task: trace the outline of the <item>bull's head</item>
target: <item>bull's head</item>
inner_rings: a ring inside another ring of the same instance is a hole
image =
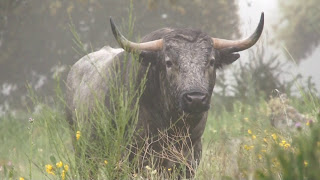
[[[264,15],[262,12],[259,24],[255,31],[250,37],[243,40],[229,40],[213,38],[202,32],[189,29],[168,30],[160,39],[142,43],[135,43],[128,40],[121,34],[111,19],[110,20],[113,33],[119,44],[122,48],[129,52],[157,52],[160,58],[154,58],[155,64],[159,66],[161,82],[160,89],[165,92],[163,95],[168,100],[165,102],[172,102],[176,108],[188,113],[199,113],[207,111],[210,105],[210,101],[216,77],[216,69],[225,64],[230,64],[239,58],[240,56],[237,52],[245,50],[254,45],[258,40],[262,32],[264,23]]]

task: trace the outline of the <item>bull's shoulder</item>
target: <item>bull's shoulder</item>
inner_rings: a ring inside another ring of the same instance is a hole
[[[116,49],[110,47],[110,46],[106,46],[101,49],[84,56],[72,66],[69,75],[75,75],[78,77],[87,76],[98,71],[99,73],[104,70],[107,66],[111,64],[112,61],[124,51],[123,49]]]
[[[91,106],[91,101],[94,101],[95,98],[103,96],[103,92],[106,92],[108,77],[108,72],[111,67],[113,62],[117,60],[124,51],[123,49],[116,49],[106,46],[101,49],[84,56],[72,66],[69,72],[66,83],[67,89],[67,99],[68,103],[72,108],[76,108],[79,104],[88,103],[87,105]]]

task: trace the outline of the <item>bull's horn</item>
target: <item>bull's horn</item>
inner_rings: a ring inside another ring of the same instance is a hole
[[[110,18],[110,22],[113,34],[120,46],[127,51],[131,52],[134,51],[144,51],[142,50],[150,51],[154,51],[161,50],[163,46],[163,40],[161,39],[147,42],[143,43],[135,43],[128,40],[123,36],[114,23],[111,17]]]
[[[261,34],[262,34],[264,23],[264,14],[262,11],[260,21],[255,31],[251,36],[246,39],[242,40],[229,40],[214,38],[212,38],[213,40],[214,45],[213,45],[215,49],[220,49],[218,50],[224,49],[229,51],[227,52],[236,52],[244,50],[249,48],[255,44],[258,40]]]

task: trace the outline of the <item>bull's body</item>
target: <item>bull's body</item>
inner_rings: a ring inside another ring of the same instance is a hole
[[[148,72],[146,79],[147,79],[144,92],[140,99],[139,108],[139,116],[136,128],[140,133],[136,135],[137,139],[149,138],[146,143],[152,144],[147,151],[151,152],[152,151],[161,152],[168,142],[160,142],[158,138],[167,139],[163,136],[177,136],[176,132],[179,131],[180,136],[184,135],[189,137],[183,141],[188,144],[184,153],[185,155],[190,154],[190,149],[192,149],[193,155],[189,155],[190,163],[194,162],[199,160],[202,148],[201,143],[201,137],[204,131],[207,118],[207,112],[195,115],[183,116],[183,112],[181,112],[172,105],[176,102],[168,102],[161,90],[163,83],[159,73],[157,66],[150,66],[148,64],[139,66],[138,74],[136,74],[138,80],[144,77],[146,72]],[[122,49],[116,49],[106,46],[101,49],[85,56],[73,65],[68,75],[67,83],[68,87],[67,90],[68,120],[72,125],[76,116],[76,110],[78,116],[84,111],[90,112],[96,105],[96,100],[102,100],[108,109],[108,100],[109,90],[108,85],[110,76],[110,72],[115,70],[114,66],[124,67],[124,63],[131,64],[132,58],[125,59],[124,55],[126,52]],[[159,164],[167,169],[173,167],[174,163],[163,158]],[[118,79],[130,79],[128,73],[130,66],[125,69],[120,68],[122,72],[118,72],[122,77]],[[160,143],[151,143],[150,140],[159,142]],[[121,83],[129,84],[129,82],[123,81]],[[159,135],[159,132],[164,134]],[[175,127],[172,127],[173,123]]]
[[[107,73],[111,70],[112,65],[116,59],[125,50],[121,49],[114,49],[108,46],[106,46],[98,51],[89,54],[85,56],[73,65],[69,73],[67,81],[67,103],[70,111],[74,111],[75,109],[88,108],[94,108],[94,100],[99,98],[104,98],[108,92],[107,79],[105,79],[109,77]],[[69,119],[71,123],[74,119]],[[73,114],[72,112],[68,112],[69,114]]]
[[[175,163],[179,162],[178,157],[169,156],[164,152],[170,144],[174,144],[176,149],[184,159],[185,163],[193,165],[200,160],[202,147],[201,138],[205,128],[210,101],[216,78],[216,70],[225,64],[229,64],[238,59],[240,55],[234,52],[242,51],[254,45],[259,38],[263,28],[263,16],[262,14],[259,25],[254,34],[247,39],[239,41],[232,41],[213,38],[200,31],[189,29],[172,29],[166,28],[155,31],[142,38],[142,43],[133,43],[123,37],[111,20],[111,24],[114,35],[121,46],[127,51],[131,53],[139,54],[140,65],[135,75],[137,83],[146,76],[145,89],[139,101],[139,115],[136,130],[136,139],[138,143],[147,139],[149,143],[144,151],[148,152],[153,151],[158,155],[158,165],[168,168],[173,167]],[[110,108],[109,93],[109,84],[110,80],[114,81],[114,77],[109,75],[115,66],[125,86],[129,84],[129,73],[133,59],[124,60],[124,50],[105,47],[100,50],[92,53],[82,58],[72,67],[67,80],[67,102],[68,108],[67,113],[70,123],[74,124],[77,109],[85,108],[90,113],[95,107],[95,101],[98,99],[103,102],[106,108]],[[188,137],[180,145],[181,136]]]

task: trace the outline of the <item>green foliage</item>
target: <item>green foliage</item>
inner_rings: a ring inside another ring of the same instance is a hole
[[[66,107],[60,77],[56,77],[57,85],[54,89],[56,96],[53,101],[41,97],[31,88],[29,94],[35,110],[27,109],[28,113],[21,112],[0,117],[0,179],[17,179],[22,176],[26,179],[79,179],[79,175],[87,179],[91,177],[103,179],[137,179],[141,178],[150,179],[177,179],[180,171],[185,171],[184,167],[177,167],[160,172],[152,166],[155,156],[150,156],[150,166],[140,167],[137,158],[130,164],[128,149],[132,141],[138,114],[138,101],[143,91],[145,84],[145,78],[140,82],[135,81],[135,74],[139,64],[134,60],[133,66],[129,68],[130,77],[128,82],[123,82],[118,73],[110,72],[115,78],[110,84],[110,101],[112,108],[106,109],[101,101],[97,97],[94,111],[90,114],[83,109],[77,109],[77,115],[78,121],[70,129],[64,113]],[[239,70],[233,74],[236,78],[235,85],[231,86],[223,82],[223,77],[216,84],[221,87],[222,91],[214,96],[214,110],[210,112],[206,129],[203,138],[203,144],[204,148],[201,162],[197,170],[195,179],[316,179],[319,175],[319,116],[320,100],[316,94],[301,87],[301,98],[294,98],[289,96],[294,106],[300,112],[318,120],[314,122],[312,126],[299,130],[285,131],[272,127],[270,123],[270,104],[268,104],[268,97],[274,89],[289,93],[292,86],[297,82],[298,78],[288,81],[279,81],[279,74],[283,72],[277,56],[269,56],[265,60],[266,54],[262,47],[255,52],[251,51],[248,64],[241,64]],[[232,17],[235,11],[228,9],[230,3],[234,6],[234,1],[219,1],[215,4],[204,1],[193,1],[191,7],[183,7],[185,2],[181,2],[182,6],[175,4],[179,1],[171,1],[173,14],[191,11],[198,8],[202,10],[197,18],[208,21],[212,19],[200,17],[215,15],[210,13],[219,12],[217,18],[218,25],[225,24],[225,18],[231,19],[223,13],[229,10]],[[86,45],[81,42],[82,37],[76,31],[77,26],[73,22],[70,26],[74,39],[74,48],[81,56],[88,53]],[[58,0],[51,3],[49,15],[54,19],[67,7]],[[215,30],[214,24],[207,22],[205,26],[214,35],[220,31],[225,38],[229,35],[228,31]],[[236,18],[223,28],[228,30],[238,22]],[[128,31],[132,33],[134,19],[131,15]],[[44,12],[47,8],[38,8],[34,16]],[[233,91],[233,95],[227,95],[229,86]],[[178,153],[169,146],[168,150],[172,153]],[[70,2],[62,2],[71,6]],[[10,2],[8,7],[14,8]],[[80,8],[79,12],[86,10]],[[135,86],[139,88],[127,88]],[[127,61],[130,55],[126,56]],[[310,79],[309,84],[313,85]],[[151,23],[151,27],[156,27]]]
[[[109,118],[109,114],[98,107],[95,116],[86,124],[76,124],[76,131],[70,131],[64,115],[64,103],[60,101],[60,94],[54,104],[48,105],[40,100],[36,102],[38,108],[37,112],[22,114],[18,117],[14,116],[7,116],[0,119],[1,141],[3,145],[0,149],[0,165],[2,169],[0,173],[0,178],[5,179],[22,177],[30,179],[30,171],[32,179],[61,179],[63,168],[58,168],[56,163],[61,162],[70,167],[65,176],[66,179],[77,179],[79,175],[79,166],[88,177],[89,172],[96,167],[86,160],[85,153],[88,148],[93,152],[94,161],[98,163],[100,179],[120,179],[146,177],[150,179],[162,179],[164,176],[155,171],[152,166],[140,169],[135,173],[127,160],[126,145],[131,142],[126,138],[132,131],[127,135],[124,127],[127,121],[119,121],[115,129],[110,121],[102,121]],[[318,176],[319,162],[319,109],[318,97],[299,99],[300,104],[293,101],[295,106],[301,112],[315,118],[313,124],[299,130],[285,131],[270,126],[270,112],[268,102],[262,98],[254,105],[244,103],[236,100],[231,111],[222,110],[219,114],[210,112],[204,136],[203,156],[200,164],[196,172],[196,179],[248,179],[255,177],[252,179],[298,179],[302,177],[310,179]],[[131,112],[125,115],[125,110],[130,99],[123,100],[124,96],[119,98],[123,102],[113,99],[120,105],[118,117],[124,119],[135,116]],[[89,125],[94,125],[100,144],[106,144],[102,148],[92,141]],[[81,155],[77,161],[72,145],[72,139],[76,139],[78,129],[81,133],[79,140],[75,142]],[[53,165],[55,175],[49,174],[45,167],[49,164]],[[172,179],[176,179],[179,169],[173,169]],[[290,144],[289,148],[284,148],[284,144]],[[28,121],[28,117],[32,117],[32,123]],[[309,165],[304,165],[305,160]],[[310,96],[306,92],[305,97]],[[274,133],[277,138],[273,137]]]
[[[96,167],[96,165],[103,165],[104,161],[108,162],[108,166],[102,166],[103,174],[100,176],[110,179],[128,179],[129,174],[123,172],[128,172],[129,164],[128,160],[129,156],[127,149],[131,143],[138,117],[138,105],[139,99],[143,91],[145,82],[145,77],[140,84],[135,84],[134,81],[135,76],[134,71],[135,67],[131,67],[132,71],[130,72],[129,85],[123,82],[119,72],[110,72],[109,76],[114,76],[113,82],[109,82],[109,87],[110,109],[106,109],[104,102],[100,99],[96,99],[95,107],[94,111],[87,115],[87,109],[77,109],[77,119],[74,128],[74,135],[77,130],[81,133],[80,139],[74,141],[77,165],[82,177],[88,178],[92,176],[92,174],[99,175],[99,171],[100,167]],[[136,90],[135,87],[139,87]],[[135,64],[136,66],[140,64]]]
[[[280,179],[279,174],[273,173],[271,164],[270,160],[275,158],[279,161],[278,165],[281,170],[281,179],[285,180],[300,179],[317,179],[320,177],[320,173],[318,170],[320,167],[320,128],[319,123],[313,123],[309,125],[310,129],[306,132],[298,132],[294,137],[292,141],[294,148],[292,151],[288,151],[276,145],[275,144],[274,151],[265,156],[269,161],[264,171],[258,170],[256,172],[256,176],[260,179],[271,179],[269,180]]]
[[[310,0],[306,1],[298,0],[293,0],[291,1],[279,1],[279,4],[281,16],[279,23],[275,28],[278,33],[277,36],[277,41],[282,40],[284,41],[287,48],[292,54],[292,55],[298,62],[303,59],[307,57],[319,44],[320,40],[320,15],[319,0]]]
[[[301,75],[299,74],[292,78],[287,80],[280,78],[289,73],[284,70],[287,64],[282,62],[278,55],[272,54],[267,54],[265,44],[259,42],[253,50],[249,50],[249,55],[247,63],[238,62],[239,66],[232,68],[231,77],[227,77],[224,72],[220,72],[217,77],[216,84],[216,89],[220,90],[215,92],[212,99],[217,109],[225,108],[231,111],[234,101],[241,101],[242,103],[254,105],[259,103],[261,99],[268,100],[270,96],[276,94],[276,91],[284,93],[291,97],[293,90],[296,86],[296,82],[301,79]],[[309,79],[310,81],[307,89],[312,88],[316,92],[312,85],[312,79]],[[303,89],[302,86],[298,87]]]
[[[197,174],[198,179],[205,179],[209,177],[209,179],[317,179],[320,159],[319,129],[319,118],[320,114],[319,110],[320,106],[319,101],[319,97],[315,97],[311,100],[303,99],[299,99],[300,104],[296,104],[296,108],[309,117],[312,117],[314,123],[308,122],[302,122],[300,128],[288,127],[285,129],[278,129],[271,126],[271,116],[270,111],[272,104],[261,98],[259,102],[254,105],[241,102],[235,102],[232,111],[221,110],[221,112],[210,116],[209,117],[204,136],[205,143],[204,144],[203,160],[198,169]],[[304,92],[305,96],[309,96],[308,92]],[[285,111],[281,107],[278,111]],[[309,108],[301,108],[307,106]]]
[[[11,92],[9,97],[0,93],[0,105],[9,104],[8,109],[25,109],[26,100],[23,97],[27,95],[27,91],[25,87],[26,80],[34,87],[43,80],[44,86],[37,88],[36,93],[42,96],[55,96],[51,90],[55,87],[54,79],[51,78],[54,67],[61,65],[68,68],[84,55],[81,49],[91,52],[91,48],[95,50],[106,45],[113,47],[119,47],[112,34],[108,19],[111,15],[118,23],[123,17],[127,17],[128,11],[134,11],[137,19],[134,33],[130,26],[125,26],[123,33],[129,33],[128,39],[134,41],[139,41],[141,37],[157,29],[167,27],[175,27],[180,28],[191,27],[203,30],[210,35],[221,38],[235,38],[240,36],[238,27],[239,23],[239,19],[237,13],[237,6],[235,0],[231,0],[171,1],[159,1],[150,9],[147,4],[153,0],[134,1],[134,8],[130,9],[128,0],[78,0],[74,1],[56,0],[45,1],[41,0],[30,0],[26,3],[21,0],[0,0],[0,87],[4,82],[15,86],[16,90]],[[69,30],[70,17],[72,18],[74,29],[78,32],[83,44],[78,53],[74,53],[75,44],[70,37],[73,35]],[[68,70],[62,71],[62,79],[65,79]],[[168,18],[161,18],[164,14]],[[128,25],[126,20],[124,24]]]
[[[270,57],[267,56],[264,49],[264,48],[259,47],[256,52],[249,50],[249,54],[248,63],[244,64],[240,62],[240,66],[237,70],[232,73],[235,78],[235,84],[231,87],[235,97],[237,97],[242,101],[254,101],[258,100],[261,96],[265,98],[271,95],[274,90],[277,89],[284,93],[287,89],[289,93],[293,82],[281,82],[280,75],[284,74],[283,68],[284,64],[281,64],[279,59],[277,55],[269,55]]]

